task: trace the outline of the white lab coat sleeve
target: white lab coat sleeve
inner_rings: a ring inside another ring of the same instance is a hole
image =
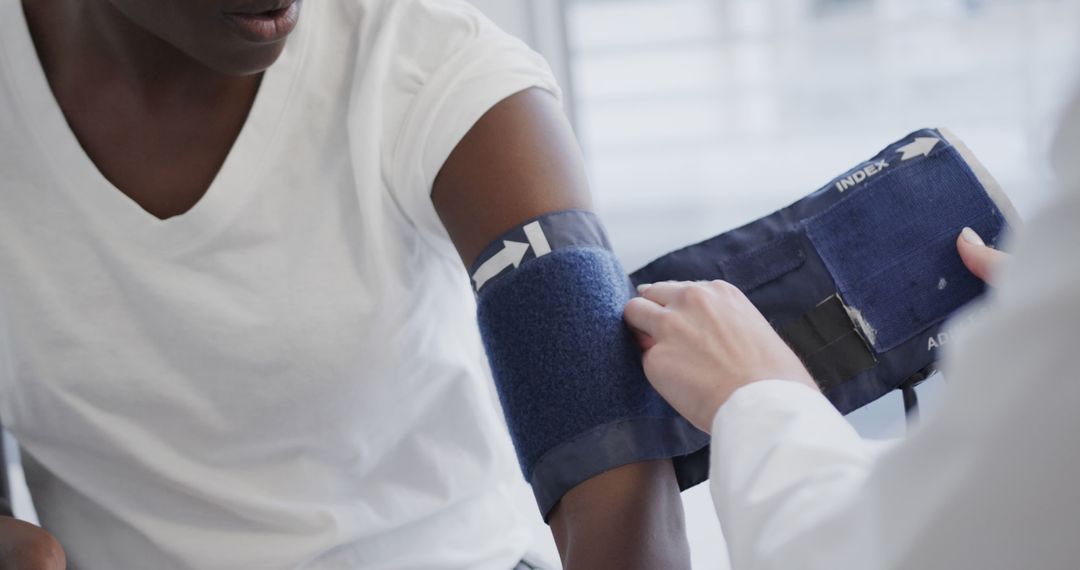
[[[740,387],[719,410],[712,425],[711,490],[734,570],[793,569],[834,570],[1076,568],[1080,555],[1080,413],[1080,263],[1075,255],[1080,242],[1080,180],[1028,224],[985,307],[955,319],[945,358],[946,398],[903,442],[879,453],[871,442],[862,440],[821,395],[802,385],[778,379]]]
[[[808,541],[821,545],[842,538],[824,529],[826,521],[834,518],[866,479],[879,448],[861,438],[823,395],[800,383],[782,380],[767,380],[745,386],[736,391],[717,413],[712,427],[711,488],[716,508],[727,540],[733,568],[812,568],[805,552],[794,546]]]

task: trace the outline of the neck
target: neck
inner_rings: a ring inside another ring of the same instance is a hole
[[[143,100],[161,102],[183,100],[188,106],[195,100],[233,95],[240,91],[253,93],[259,82],[259,76],[230,76],[211,69],[133,22],[110,2],[102,0],[56,0],[39,2],[23,0],[31,33],[34,38],[42,64],[51,81],[61,81],[65,78],[71,78],[85,85],[87,81],[121,84],[139,94]]]

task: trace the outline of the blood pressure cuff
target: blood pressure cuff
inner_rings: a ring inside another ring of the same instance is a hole
[[[1017,223],[1015,211],[993,178],[958,139],[945,129],[926,129],[910,134],[796,203],[752,223],[662,257],[632,275],[635,284],[671,280],[727,280],[743,290],[802,359],[836,409],[847,414],[909,381],[919,380],[932,372],[941,345],[948,340],[940,327],[952,313],[984,292],[984,284],[964,267],[954,244],[963,226],[973,227],[990,245],[997,244],[1010,223]]]
[[[545,518],[560,498],[573,487],[598,474],[626,464],[655,459],[672,458],[680,486],[686,488],[707,478],[707,436],[678,415],[652,388],[643,374],[640,351],[623,321],[623,309],[634,289],[613,252],[596,216],[585,211],[566,211],[545,215],[511,231],[485,249],[470,271],[477,294],[479,325],[503,409],[522,468]]]
[[[623,324],[622,313],[634,285],[671,280],[727,280],[742,289],[802,359],[833,405],[846,414],[933,370],[940,346],[948,340],[940,328],[949,315],[984,292],[984,285],[963,266],[954,243],[963,226],[970,226],[994,246],[1017,216],[999,186],[960,141],[946,130],[924,129],[903,138],[796,203],[752,223],[662,257],[626,278],[596,218],[587,212],[569,211],[545,215],[511,231],[488,247],[470,271],[477,291],[480,328],[520,464],[545,516],[566,491],[597,474],[624,464],[672,457],[681,489],[708,478],[707,436],[678,416],[646,382],[635,343]]]

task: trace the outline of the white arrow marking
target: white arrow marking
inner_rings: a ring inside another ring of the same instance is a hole
[[[903,153],[902,161],[906,161],[917,156],[928,156],[929,154],[940,140],[936,138],[928,137],[917,137],[913,142],[896,150]]]
[[[551,252],[551,247],[539,222],[537,221],[524,226],[524,231],[536,257],[541,257]]]
[[[477,292],[491,279],[510,266],[517,268],[521,263],[525,254],[529,248],[529,244],[513,241],[504,241],[504,248],[486,261],[479,267],[473,276]]]

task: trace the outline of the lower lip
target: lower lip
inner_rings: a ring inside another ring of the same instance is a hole
[[[301,0],[296,0],[287,7],[276,11],[259,14],[224,13],[226,21],[230,23],[236,33],[245,39],[255,43],[273,43],[283,41],[295,28],[299,18]]]

